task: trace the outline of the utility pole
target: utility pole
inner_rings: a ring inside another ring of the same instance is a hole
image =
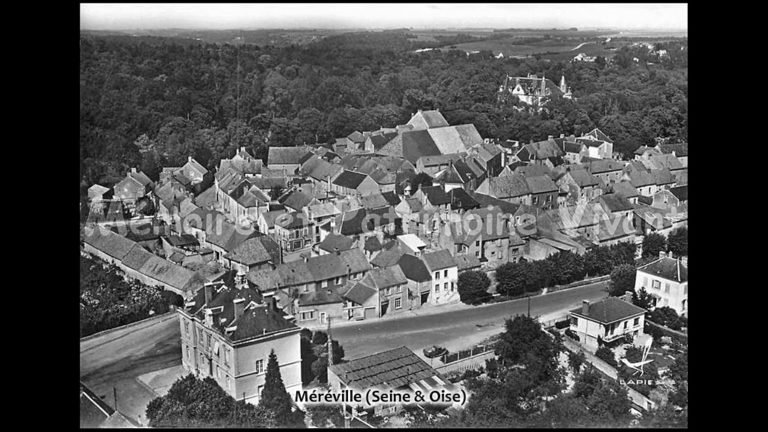
[[[527,297],[528,301],[528,306],[527,315],[530,319],[530,307],[531,299],[529,294]]]

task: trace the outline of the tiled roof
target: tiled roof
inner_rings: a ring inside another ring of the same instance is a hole
[[[441,186],[426,186],[421,188],[421,192],[422,191],[426,197],[428,202],[435,206],[449,204],[451,201],[451,197],[445,192]]]
[[[683,157],[688,156],[688,145],[685,141],[681,143],[671,144],[664,144],[660,146],[661,152],[671,154],[673,151],[677,157]]]
[[[318,247],[323,250],[329,252],[342,251],[351,249],[354,243],[354,241],[348,237],[341,235],[332,233],[327,235],[323,241],[318,244]]]
[[[600,301],[589,305],[587,313],[583,314],[581,308],[575,309],[571,311],[572,314],[588,318],[591,320],[599,322],[603,324],[609,324],[618,321],[630,318],[637,315],[645,313],[645,309],[639,307],[615,297],[608,297]]]
[[[427,130],[415,130],[402,133],[402,156],[413,164],[421,157],[426,156],[433,156],[442,154],[434,140]],[[389,146],[389,144],[383,148],[383,149]]]
[[[85,226],[83,233],[84,242],[106,254],[116,259],[121,260],[129,253],[136,243],[124,237],[109,230],[104,229],[98,226]]]
[[[364,208],[369,209],[374,209],[391,206],[385,198],[382,193],[375,193],[360,197]]]
[[[278,198],[278,201],[285,206],[297,211],[302,211],[303,208],[309,206],[315,198],[309,195],[299,191],[291,191]]]
[[[531,193],[535,194],[542,193],[551,192],[555,192],[559,190],[556,185],[549,176],[535,176],[533,177],[526,177],[525,180]]]
[[[583,135],[586,136],[590,136],[596,139],[609,142],[609,143],[613,143],[613,141],[604,133],[597,128],[594,128],[594,129]]]
[[[513,214],[519,209],[520,205],[514,203],[510,203],[494,197],[472,191],[470,194],[481,206],[495,206],[500,208],[504,211],[508,213]]]
[[[355,303],[359,304],[363,304],[371,297],[377,294],[376,290],[361,283],[358,283],[353,286],[345,293],[344,293],[343,297]]]
[[[181,291],[190,292],[194,292],[198,289],[203,286],[204,281],[202,277],[196,273],[172,262],[153,255],[144,264],[139,270],[139,272]]]
[[[327,290],[320,290],[309,293],[300,293],[298,302],[300,306],[308,306],[341,303],[343,302],[343,298],[334,290],[329,289]]]
[[[638,191],[630,182],[626,181],[622,181],[612,185],[613,192],[626,198],[631,198],[636,197],[640,195]]]
[[[439,373],[433,369],[423,360],[406,347],[402,347],[378,353],[336,365],[332,365],[328,368],[336,375],[349,387],[361,390],[377,386],[396,389],[433,377],[440,377]]]
[[[452,256],[448,250],[443,249],[433,252],[429,253],[425,253],[423,256],[424,261],[429,269],[432,271],[442,270],[447,268],[456,266],[456,263]]]
[[[688,192],[688,185],[683,185],[685,186],[679,186],[672,188],[669,189],[669,193],[670,192],[681,201],[685,201],[687,200]]]
[[[407,283],[407,279],[403,272],[399,266],[390,266],[392,267],[380,268],[375,268],[370,271],[366,275],[361,281],[366,286],[377,289],[383,289]]]
[[[154,256],[153,254],[149,252],[141,246],[139,244],[135,244],[131,249],[128,254],[125,255],[122,260],[122,264],[134,270],[138,271],[148,260]]]
[[[485,180],[489,183],[489,195],[493,197],[501,199],[518,197],[530,194],[531,193],[528,184],[523,176],[518,174],[513,174],[508,176],[490,177]]]
[[[680,283],[687,282],[687,266],[682,264],[680,260],[674,258],[664,257],[638,268],[638,272],[642,272]]]
[[[420,110],[414,114],[407,124],[412,126],[416,129],[424,129],[437,128],[449,126],[449,124],[439,111],[435,110],[420,111]]]
[[[431,275],[429,270],[423,260],[415,256],[408,254],[403,254],[398,261],[398,265],[407,279],[419,282],[431,281]]]
[[[599,200],[608,208],[610,212],[616,212],[633,210],[634,206],[623,196],[616,193],[611,193],[609,194],[604,194],[599,196]]]
[[[333,179],[333,184],[347,188],[352,189],[356,189],[365,179],[367,175],[351,171],[346,170],[339,174],[334,181]]]
[[[214,224],[210,229],[206,229],[206,240],[207,242],[217,246],[228,252],[232,251],[236,247],[249,238],[256,236],[259,233],[253,228],[244,229],[246,228],[237,227],[231,222],[225,221],[219,225]]]
[[[237,327],[230,337],[233,341],[238,341],[252,338],[294,328],[298,329],[294,324],[286,320],[282,312],[278,312],[266,305],[256,307],[252,307],[244,311],[242,316],[234,322]]]
[[[371,260],[371,264],[376,267],[383,268],[394,266],[396,266],[401,256],[405,255],[405,251],[398,245],[389,249],[384,249],[379,253]]]
[[[481,267],[481,262],[480,264],[479,258],[472,254],[466,253],[468,254],[458,254],[454,256],[454,258],[457,264],[459,272],[476,269]]]
[[[595,186],[599,184],[599,180],[587,171],[587,170],[579,168],[581,169],[575,169],[570,171],[570,174],[576,184],[581,187]]]
[[[394,206],[398,205],[401,201],[400,197],[395,193],[393,192],[383,192],[382,195],[388,203],[390,206]]]
[[[283,228],[289,230],[301,228],[309,226],[313,223],[311,220],[307,218],[305,214],[300,212],[291,212],[275,219],[275,225]]]
[[[623,169],[625,165],[621,162],[608,159],[598,159],[600,160],[595,160],[582,164],[587,170],[593,174],[603,173],[608,172],[619,171]]]
[[[280,259],[280,246],[270,237],[262,235],[263,236],[249,238],[236,247],[224,256],[226,258],[248,266],[266,262],[279,263]]]

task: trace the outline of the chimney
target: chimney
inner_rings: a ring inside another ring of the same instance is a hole
[[[548,135],[548,139],[549,141],[553,140],[553,135]]]
[[[192,162],[192,156],[188,156],[188,162]]]
[[[625,293],[622,297],[623,300],[629,303],[632,303],[633,291],[625,291]]]
[[[560,138],[564,138],[565,136],[565,135],[561,133],[560,136]]]
[[[213,311],[210,309],[205,309],[205,324],[208,326],[212,326],[213,324]]]
[[[213,284],[211,283],[205,283],[204,288],[205,300],[205,304],[206,306],[211,302],[213,293]]]
[[[688,257],[686,256],[682,256],[678,258],[680,260],[680,264],[685,267],[687,267]]]
[[[245,301],[243,298],[237,298],[233,300],[234,310],[234,316],[233,321],[237,320],[240,316],[241,317],[244,311]]]
[[[659,258],[665,258],[667,256],[666,253],[667,252],[661,251],[659,253]]]
[[[246,151],[246,147],[245,146],[241,146],[240,149],[241,152],[245,152]]]
[[[135,167],[132,167],[130,172],[135,174],[136,172],[137,174],[137,171]]]
[[[582,302],[582,306],[581,313],[584,315],[588,315],[589,311],[589,307],[590,303],[588,300],[583,300]]]

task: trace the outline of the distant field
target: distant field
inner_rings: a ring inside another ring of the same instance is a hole
[[[580,52],[585,52],[596,47],[597,41],[591,41],[574,52],[573,50],[584,42],[579,39],[570,40],[544,40],[540,42],[536,42],[524,44],[517,44],[518,37],[513,38],[508,38],[458,44],[454,48],[448,47],[443,49],[459,49],[467,52],[476,51],[489,50],[496,54],[503,53],[505,57],[528,56],[539,53],[555,53],[572,52],[574,56]]]

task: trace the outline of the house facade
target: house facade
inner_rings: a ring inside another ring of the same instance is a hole
[[[616,297],[608,297],[591,305],[589,301],[584,300],[581,308],[570,311],[570,328],[579,338],[579,343],[593,353],[598,349],[601,344],[608,343],[608,344],[629,339],[633,340],[643,334],[645,310]]]
[[[688,316],[688,291],[687,268],[687,258],[681,259],[672,258],[661,252],[660,258],[657,260],[638,268],[636,278],[635,289],[636,293],[642,288],[654,298],[654,307],[669,307],[673,309],[680,315]]]
[[[267,363],[271,350],[276,354],[282,379],[288,393],[292,395],[302,388],[301,375],[300,328],[285,319],[283,314],[268,300],[263,299],[258,292],[250,288],[227,287],[220,284],[205,284],[192,301],[187,302],[184,308],[177,309],[181,332],[182,366],[186,372],[192,373],[201,378],[211,377],[233,398],[254,404],[258,404],[265,381]]]

